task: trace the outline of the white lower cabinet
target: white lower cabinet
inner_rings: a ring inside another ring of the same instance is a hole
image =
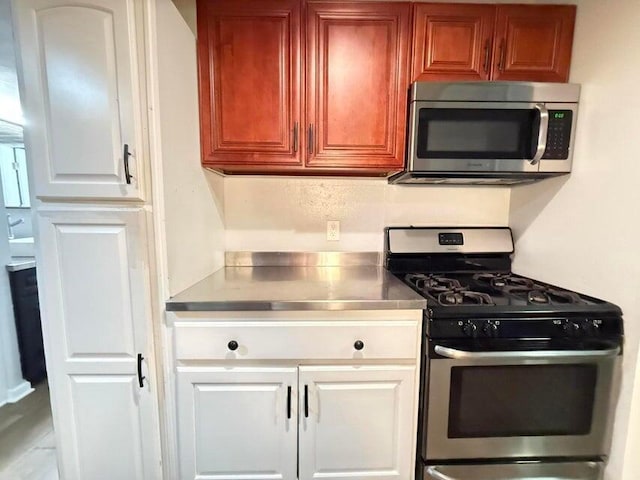
[[[271,368],[255,367],[178,367],[177,380],[179,449],[181,470],[180,479],[251,480],[295,480],[298,430],[294,397],[297,384],[298,369],[294,367]]]
[[[415,466],[420,349],[422,310],[346,311],[168,312],[167,319],[172,337],[177,408],[176,422],[179,480],[414,480]]]
[[[414,425],[415,420],[413,414],[415,378],[416,370],[414,366],[382,366],[300,366],[299,371],[300,410],[299,459],[300,479],[324,479],[328,480],[374,478],[378,480],[408,480],[412,474],[414,457],[412,453]]]
[[[414,456],[416,367],[412,365],[389,366],[385,365],[342,366],[257,367],[223,366],[218,367],[182,366],[177,367],[178,427],[181,480],[271,480],[352,479],[407,480],[413,477]]]
[[[140,386],[138,371],[148,378],[149,318],[148,278],[144,210],[134,208],[43,208],[38,209],[39,246],[38,271],[42,320],[61,480],[154,480],[161,478],[157,410],[154,387],[147,378]]]

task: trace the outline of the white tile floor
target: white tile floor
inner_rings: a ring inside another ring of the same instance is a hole
[[[54,434],[52,425],[48,385],[44,382],[36,387],[35,391],[16,404],[8,404],[0,408],[0,480],[58,480]]]

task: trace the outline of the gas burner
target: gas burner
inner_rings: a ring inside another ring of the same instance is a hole
[[[453,290],[444,292],[438,294],[437,299],[439,304],[443,306],[460,305],[466,305],[470,304],[477,305],[493,305],[494,303],[491,297],[487,294],[464,290]]]
[[[474,280],[483,285],[487,285],[496,290],[500,291],[507,287],[521,287],[534,288],[534,282],[525,278],[512,276],[511,274],[507,273],[504,274],[500,273],[483,273],[481,274],[475,274],[473,277]]]
[[[408,282],[416,286],[416,288],[426,291],[429,293],[436,292],[448,292],[448,291],[464,289],[458,280],[442,276],[430,274],[429,275],[423,274],[410,274],[405,277]]]
[[[521,298],[526,298],[528,304],[535,305],[560,304],[580,304],[585,303],[579,295],[573,292],[561,290],[553,287],[536,284],[532,282],[532,286],[515,286],[502,288],[505,294],[512,295]]]

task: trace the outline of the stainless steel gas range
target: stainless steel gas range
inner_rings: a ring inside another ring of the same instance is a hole
[[[511,273],[512,234],[509,228],[394,228],[386,229],[386,267],[427,299],[424,330],[417,478],[441,480],[498,480],[531,479],[597,480],[602,477],[603,466],[609,451],[616,385],[623,343],[622,313],[618,307],[610,303]]]

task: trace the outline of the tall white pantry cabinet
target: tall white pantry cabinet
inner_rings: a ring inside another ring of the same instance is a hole
[[[157,397],[153,365],[152,280],[150,214],[148,187],[148,140],[146,136],[143,17],[144,2],[130,0],[13,0],[13,13],[24,115],[26,120],[25,137],[37,230],[37,267],[43,329],[60,472],[62,480],[153,480],[162,478]]]

